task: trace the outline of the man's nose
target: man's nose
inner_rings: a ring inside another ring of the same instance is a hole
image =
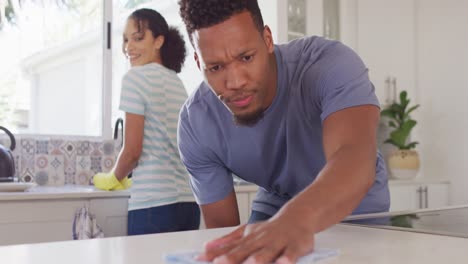
[[[242,67],[238,65],[232,64],[225,70],[227,70],[226,79],[226,88],[229,89],[234,89],[234,90],[243,88],[246,85],[247,81],[247,76],[245,71]]]

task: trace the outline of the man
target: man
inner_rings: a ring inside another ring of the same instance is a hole
[[[364,64],[354,52],[340,43],[315,37],[301,39],[284,45],[274,45],[270,28],[264,26],[257,0],[180,0],[180,12],[195,50],[194,58],[206,79],[186,102],[181,111],[178,132],[179,147],[182,159],[191,175],[192,186],[208,228],[239,225],[239,218],[231,174],[260,186],[249,223],[257,223],[240,227],[226,236],[208,243],[204,253],[198,258],[218,263],[272,263],[293,263],[301,256],[313,250],[314,234],[337,223],[350,214],[387,211],[389,207],[389,195],[384,164],[376,145],[376,133],[379,117],[379,105]]]

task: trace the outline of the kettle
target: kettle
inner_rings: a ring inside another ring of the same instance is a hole
[[[16,141],[13,135],[9,130],[4,127],[0,126],[0,130],[2,130],[9,136],[10,140],[10,147],[9,149],[1,145],[0,146],[0,183],[3,182],[12,182],[14,181],[15,171],[15,167],[14,158],[12,152],[12,150],[14,150],[16,146]]]

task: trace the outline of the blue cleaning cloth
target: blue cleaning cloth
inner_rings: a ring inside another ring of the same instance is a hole
[[[209,264],[212,262],[198,261],[194,258],[200,254],[200,252],[179,252],[177,253],[169,254],[165,256],[165,262],[168,264]],[[315,249],[313,252],[300,258],[297,262],[297,264],[304,264],[315,263],[321,260],[340,255],[339,254],[339,251],[335,249]]]

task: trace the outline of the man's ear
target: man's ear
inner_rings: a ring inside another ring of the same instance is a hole
[[[195,51],[194,53],[194,59],[196,62],[198,68],[201,72],[201,69],[198,55]]]
[[[270,29],[266,24],[265,26],[262,33],[263,38],[265,43],[267,47],[267,49],[270,53],[274,52],[274,47],[272,34]]]

